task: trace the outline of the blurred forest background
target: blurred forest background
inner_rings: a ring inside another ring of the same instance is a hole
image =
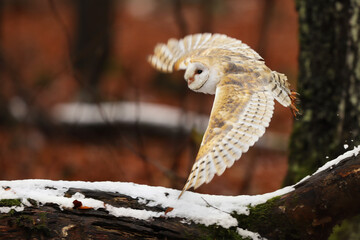
[[[139,0],[117,1],[75,0],[71,1],[39,0],[2,0],[0,7],[0,179],[9,180],[15,179],[40,178],[59,180],[124,181],[182,189],[197,152],[202,133],[189,118],[194,115],[204,126],[204,116],[209,116],[214,96],[195,93],[187,89],[182,73],[168,75],[157,73],[147,62],[147,57],[158,42],[166,42],[171,37],[179,38],[191,33],[205,32],[222,33],[241,40],[257,51],[263,57],[270,68],[288,75],[292,88],[296,88],[298,45],[298,20],[294,1],[284,0],[193,0]],[[200,187],[198,191],[214,194],[259,194],[277,189],[281,186],[287,170],[287,153],[288,137],[292,128],[293,117],[290,111],[276,103],[274,116],[262,140],[220,177],[215,177],[211,184]],[[135,118],[123,120],[129,113],[123,105],[117,120],[106,114],[101,114],[102,103],[120,103],[129,103]],[[80,105],[84,103],[94,106],[86,113],[76,109],[65,113],[58,110],[65,104]],[[140,114],[147,120],[157,116],[172,123],[164,126],[140,120]],[[157,107],[143,112],[139,106],[148,102]],[[170,113],[178,113],[175,124],[171,114],[160,114],[162,109],[170,109]],[[92,109],[97,109],[102,119],[93,120]]]

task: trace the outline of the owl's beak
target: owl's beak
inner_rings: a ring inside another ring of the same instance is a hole
[[[188,80],[188,85],[190,85],[193,81],[194,83],[194,77],[189,77]]]

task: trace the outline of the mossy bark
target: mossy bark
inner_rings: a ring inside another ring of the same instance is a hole
[[[300,44],[298,90],[300,97],[303,114],[294,124],[294,128],[290,142],[289,169],[285,181],[285,185],[293,184],[316,169],[329,159],[332,159],[344,151],[344,143],[351,148],[360,144],[360,5],[360,0],[319,0],[315,1],[307,0],[296,0],[299,17],[299,36]],[[353,229],[360,229],[359,216],[348,222],[341,228],[336,230],[336,234],[330,239],[348,239],[356,234]],[[360,238],[360,231],[357,230],[356,240]]]
[[[258,233],[263,237],[270,239],[292,240],[296,239],[301,240],[313,239],[322,240],[327,240],[332,231],[333,227],[344,219],[350,218],[360,213],[360,205],[358,204],[360,199],[360,187],[357,182],[360,180],[360,156],[355,157],[351,157],[341,162],[332,169],[328,169],[313,176],[306,180],[295,185],[295,190],[282,196],[271,199],[265,203],[251,207],[249,215],[241,215],[237,216],[239,226]]]
[[[309,174],[325,163],[328,159],[332,159],[344,152],[344,143],[351,148],[360,144],[360,30],[360,0],[319,0],[315,1],[309,0],[297,0],[296,4],[299,17],[299,36],[300,44],[298,90],[300,95],[302,114],[294,123],[294,129],[290,141],[289,168],[285,184],[292,184]]]
[[[74,207],[61,209],[54,203],[42,205],[31,199],[26,199],[29,204],[19,211],[13,210],[8,213],[0,213],[0,239],[240,239],[244,239],[237,233],[237,227],[258,233],[267,239],[284,239],[288,240],[297,239],[301,240],[312,239],[323,240],[327,239],[332,230],[333,226],[343,220],[360,213],[360,154],[343,160],[335,166],[314,175],[295,186],[295,190],[284,195],[273,198],[262,204],[249,207],[249,215],[240,215],[234,212],[230,214],[238,220],[238,225],[227,229],[217,225],[207,226],[195,223],[188,219],[167,217],[165,211],[172,206],[147,206],[145,201],[122,194],[97,190],[81,189],[72,188],[64,195],[70,197],[79,192],[87,198],[96,199],[112,206],[164,213],[159,217],[148,220],[141,220],[130,217],[116,217],[108,213],[105,208],[94,209],[90,208],[81,208],[80,201],[74,200]],[[4,199],[0,204],[7,207],[19,207],[20,199]]]

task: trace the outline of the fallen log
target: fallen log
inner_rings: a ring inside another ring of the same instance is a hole
[[[186,192],[181,199],[177,199],[180,191],[167,188],[116,182],[80,182],[35,180],[0,181],[0,239],[168,239],[327,239],[334,226],[344,220],[360,213],[360,161],[359,148],[355,148],[325,165],[312,175],[304,179],[295,185],[281,189],[272,193],[254,196],[218,196]]]

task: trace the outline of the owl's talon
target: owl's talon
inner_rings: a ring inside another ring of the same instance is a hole
[[[301,113],[297,107],[295,106],[298,104],[299,100],[297,96],[299,96],[299,93],[295,92],[296,91],[291,91],[291,94],[289,96],[291,100],[290,108],[292,112],[292,114],[296,117],[300,115],[301,115]]]

